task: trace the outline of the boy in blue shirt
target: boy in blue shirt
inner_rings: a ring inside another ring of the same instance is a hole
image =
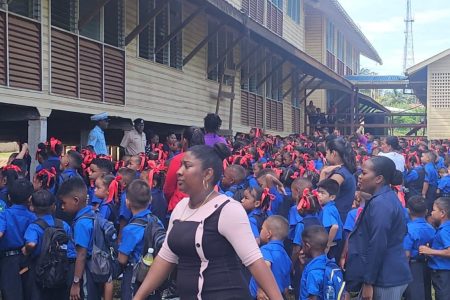
[[[429,212],[432,211],[433,203],[436,198],[436,194],[439,176],[436,167],[434,163],[436,159],[436,155],[430,151],[428,152],[424,152],[421,157],[421,160],[424,165],[425,172],[424,185],[423,183],[422,195],[426,200],[427,208]]]
[[[246,172],[243,166],[237,165],[230,165],[225,169],[223,177],[221,181],[220,186],[221,192],[229,197],[239,201],[242,199],[243,193],[246,188]]]
[[[33,299],[67,299],[69,296],[67,287],[63,287],[52,289],[45,289],[36,285],[36,279],[35,268],[37,260],[41,253],[42,244],[44,235],[44,229],[35,221],[28,226],[24,235],[26,244],[22,250],[25,255],[31,255],[30,278],[28,286],[32,291]],[[55,209],[55,204],[56,200],[54,195],[47,190],[39,190],[32,195],[31,204],[30,208],[36,215],[38,220],[45,222],[50,227],[55,227],[56,220],[52,215]],[[59,220],[69,239],[69,243],[66,245],[67,249],[67,257],[74,259],[76,258],[75,248],[71,240],[71,231],[70,227],[66,222]]]
[[[126,202],[133,215],[128,224],[123,229],[123,233],[121,242],[119,248],[118,260],[124,271],[121,287],[121,300],[131,300],[134,294],[139,288],[141,282],[133,282],[133,274],[134,268],[139,262],[144,250],[146,251],[149,249],[143,249],[145,239],[144,235],[145,229],[145,225],[133,223],[137,220],[146,221],[151,217],[151,212],[148,208],[150,201],[150,187],[144,180],[135,180],[129,185],[128,189]],[[160,295],[155,294],[148,298],[150,299],[161,299]],[[151,226],[159,226],[163,227],[160,222],[158,224],[154,224]],[[162,245],[153,245],[153,247],[160,247]],[[152,255],[156,256],[156,252]],[[155,251],[160,250],[156,248]]]
[[[261,252],[266,263],[270,268],[274,276],[281,293],[287,296],[288,288],[290,284],[290,279],[291,261],[283,246],[283,240],[287,237],[289,226],[288,221],[281,216],[269,216],[263,224],[260,236],[261,240],[265,245],[261,247]],[[250,292],[253,299],[264,297],[264,293],[258,286],[254,278],[252,276],[249,286]]]
[[[325,251],[328,246],[328,234],[324,227],[319,225],[314,225],[305,229],[302,234],[302,254],[311,261],[306,265],[301,278],[300,289],[300,295],[299,300],[309,300],[322,299],[324,283],[323,283],[326,264],[328,259]]]
[[[75,217],[72,225],[73,239],[76,251],[76,260],[73,274],[67,274],[71,280],[70,285],[70,298],[83,299],[83,275],[86,271],[86,282],[89,299],[100,299],[101,295],[101,287],[93,281],[86,266],[88,259],[91,255],[92,251],[93,219],[95,215],[91,205],[86,205],[87,201],[87,189],[85,183],[81,178],[76,177],[68,180],[62,184],[58,191],[58,196],[62,201],[62,210],[66,213]]]
[[[127,191],[128,187],[131,183],[136,177],[136,171],[132,169],[123,167],[118,170],[118,175],[122,176],[119,182],[121,191],[120,199],[119,214],[119,241],[121,240],[122,232],[123,228],[127,225],[132,216],[131,212],[128,208],[126,204]]]
[[[81,178],[81,177],[77,170],[81,168],[82,161],[82,157],[80,153],[74,150],[70,150],[61,158],[60,167],[61,173],[59,177],[58,184],[61,187],[62,183],[73,177],[76,177]]]
[[[427,211],[425,200],[420,196],[414,196],[409,199],[407,204],[409,215],[412,221],[407,224],[408,232],[404,239],[403,245],[410,262],[410,267],[413,277],[413,281],[408,286],[406,292],[406,298],[409,300],[414,300],[431,299],[431,290],[430,273],[424,256],[419,254],[419,246],[430,244],[435,236],[435,229],[427,222],[425,218]]]
[[[448,169],[444,168],[440,168],[442,169],[439,169],[439,173],[440,179],[438,180],[438,184],[437,193],[439,196],[440,197],[450,197],[450,174],[448,173]]]
[[[89,167],[89,177],[90,183],[88,189],[88,202],[90,206],[93,203],[100,203],[102,199],[98,199],[95,195],[95,180],[100,177],[107,175],[111,175],[113,170],[113,166],[110,160],[102,158],[96,158],[92,160],[92,161]]]
[[[25,283],[28,276],[26,260],[21,250],[25,243],[24,234],[29,224],[35,221],[36,217],[33,213],[28,210],[28,204],[33,191],[33,187],[32,183],[25,179],[18,179],[11,184],[8,197],[13,205],[0,214],[0,288],[2,295],[2,299],[9,300],[20,300],[27,296],[29,290],[25,289]]]
[[[436,300],[441,300],[448,299],[450,292],[450,213],[450,198],[446,197],[441,197],[434,202],[433,209],[431,213],[431,220],[438,229],[430,247],[423,245],[419,247],[419,253],[429,256],[429,260],[428,265],[432,271],[431,277],[433,286],[435,291],[435,296]]]
[[[328,257],[334,258],[339,261],[341,252],[343,227],[341,219],[334,200],[339,192],[339,183],[332,179],[325,179],[318,183],[318,187],[317,191],[318,195],[318,201],[322,206],[322,210],[319,215],[323,226],[324,226],[328,233]]]

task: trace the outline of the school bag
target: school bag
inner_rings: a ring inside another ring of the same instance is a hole
[[[80,217],[80,219],[87,218],[93,220],[92,245],[92,251],[90,260],[88,260],[87,266],[91,274],[94,281],[98,283],[103,283],[108,282],[110,278],[116,278],[119,274],[120,267],[117,258],[117,232],[113,223],[105,219],[98,213],[93,212]]]
[[[253,214],[254,219],[256,220],[258,230],[260,233],[263,224],[265,220],[266,220],[268,216],[266,212],[262,212],[258,214],[258,213]]]
[[[166,231],[165,229],[157,217],[152,214],[148,214],[146,219],[138,218],[133,220],[128,224],[132,224],[144,227],[144,242],[142,252],[139,260],[136,264],[134,270],[134,277],[138,282],[142,282],[145,277],[146,272],[148,271],[148,267],[143,264],[142,258],[146,255],[149,248],[153,248],[154,250],[153,256],[155,257],[161,248],[165,239],[166,235]]]
[[[47,222],[41,219],[37,219],[34,223],[41,227],[44,232],[43,235],[41,252],[38,258],[35,266],[36,278],[36,282],[40,287],[48,289],[60,287],[66,284],[67,273],[69,268],[69,262],[67,256],[67,245],[69,241],[69,237],[64,229],[63,221],[59,219],[54,219],[55,226],[53,227],[49,226]]]
[[[344,276],[340,267],[336,263],[334,259],[327,259],[324,272],[323,287],[323,299],[330,300],[341,300],[345,299],[345,292],[344,294],[345,286]],[[330,297],[330,292],[329,294],[330,289],[334,290],[334,297]]]

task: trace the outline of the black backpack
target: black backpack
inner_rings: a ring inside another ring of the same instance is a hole
[[[41,227],[44,231],[42,242],[41,254],[39,256],[35,267],[36,277],[36,281],[39,286],[43,288],[55,288],[64,286],[66,283],[67,274],[69,267],[69,262],[67,256],[67,245],[69,241],[69,237],[64,229],[63,221],[54,218],[55,226],[53,227],[49,226],[46,221],[39,219],[34,222],[34,223]]]

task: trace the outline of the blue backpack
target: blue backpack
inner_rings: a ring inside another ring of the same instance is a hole
[[[324,272],[323,287],[323,300],[340,300],[345,298],[345,284],[344,277],[343,273],[341,269],[336,263],[334,259],[327,259],[327,261]]]

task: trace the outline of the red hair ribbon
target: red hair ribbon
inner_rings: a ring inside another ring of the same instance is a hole
[[[61,141],[60,141],[57,139],[53,137],[51,137],[50,140],[50,147],[51,151],[56,152],[55,150],[56,146],[56,145],[60,145],[62,144]]]
[[[117,198],[119,191],[119,181],[122,180],[122,176],[119,175],[115,177],[110,184],[108,190],[108,197],[105,203],[107,204],[111,202],[113,199],[117,199]]]
[[[47,175],[47,187],[50,187],[50,183],[51,179],[56,177],[56,171],[54,167],[53,166],[50,170],[44,169],[40,170],[36,175],[38,177],[45,177],[43,176]]]
[[[309,188],[305,188],[303,191],[302,195],[297,206],[297,210],[302,210],[307,209],[307,210],[311,208],[311,204],[308,197],[310,193],[311,192]]]
[[[268,196],[270,200],[269,210],[271,210],[271,206],[272,202],[275,198],[276,197],[272,194],[270,192],[269,188],[264,188],[263,192],[261,196],[261,200],[260,198],[261,203],[263,203],[264,199]]]
[[[420,160],[418,156],[417,152],[413,152],[408,155],[407,154],[406,161],[406,165],[409,167],[411,167],[411,159],[414,158],[416,159],[416,164],[420,164]]]
[[[314,161],[310,160],[311,161],[308,161],[306,166],[307,170],[317,173],[319,172],[316,170]]]
[[[257,138],[261,137],[262,133],[261,134],[261,129],[259,128],[255,128],[255,137]]]
[[[265,151],[262,149],[261,148],[257,148],[257,152],[258,152],[260,158],[264,157]]]
[[[285,150],[289,152],[292,152],[294,149],[295,148],[291,145],[289,144],[285,146]]]
[[[21,168],[16,165],[15,165],[9,164],[11,165],[7,165],[2,168],[3,171],[12,170],[18,173],[22,172]]]
[[[226,158],[225,160],[224,158],[223,163],[223,170],[227,170],[226,169],[229,165],[229,163]]]
[[[147,161],[146,155],[144,153],[140,153],[139,156],[141,160],[140,162],[140,166],[139,171],[143,172],[142,171],[144,170],[145,164]]]

